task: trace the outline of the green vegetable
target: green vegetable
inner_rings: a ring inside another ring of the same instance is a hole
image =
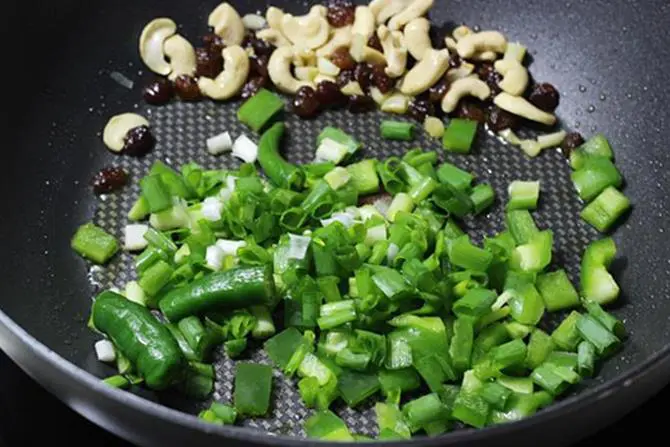
[[[579,332],[577,328],[577,323],[581,316],[580,312],[572,311],[560,324],[551,335],[552,339],[556,346],[567,351],[575,351],[581,339]]]
[[[251,363],[238,363],[236,366],[234,390],[234,405],[236,410],[240,415],[249,416],[265,416],[269,411],[272,386],[272,370],[269,366]]]
[[[146,201],[150,212],[155,213],[171,208],[173,204],[169,189],[165,184],[161,176],[155,174],[147,176],[140,180],[140,186],[142,191],[142,195]]]
[[[242,106],[238,109],[237,114],[238,120],[247,125],[252,129],[257,132],[264,128],[269,121],[284,108],[284,104],[281,98],[268,90],[262,88],[253,96],[246,100]]]
[[[454,188],[461,191],[466,192],[471,186],[474,176],[470,173],[459,168],[449,163],[443,163],[437,171],[438,178],[441,183],[448,184]]]
[[[581,291],[582,298],[604,305],[611,303],[618,297],[620,290],[619,286],[607,269],[616,255],[616,246],[612,238],[605,238],[591,243],[588,245],[582,258],[580,275]]]
[[[447,418],[448,412],[446,408],[442,403],[438,395],[433,393],[421,397],[411,401],[403,406],[402,411],[410,431],[414,433],[426,425],[432,422]]]
[[[480,184],[473,188],[470,194],[470,198],[473,204],[473,211],[475,215],[479,214],[490,207],[494,203],[495,199],[495,192],[492,187],[488,184]]]
[[[119,243],[113,236],[107,233],[101,228],[90,222],[79,227],[71,241],[71,247],[80,255],[98,264],[104,264],[112,258],[116,254],[119,249]]]
[[[537,288],[542,296],[546,307],[548,311],[553,312],[560,310],[572,308],[578,306],[580,302],[578,294],[568,277],[564,269],[559,270],[538,275],[536,282]]]
[[[588,159],[595,156],[604,157],[610,160],[614,157],[613,152],[608,141],[601,133],[593,137],[577,148],[570,153],[570,162],[572,169],[578,170],[582,168]]]
[[[285,130],[285,124],[280,122],[275,124],[262,135],[258,147],[258,161],[268,178],[275,184],[283,188],[290,189],[301,189],[305,178],[301,168],[288,162],[280,155],[279,150],[281,140]]]
[[[581,199],[589,203],[604,190],[609,187],[619,188],[622,183],[622,176],[612,161],[603,157],[592,157],[587,159],[582,167],[571,174],[571,178],[576,189]]]
[[[353,154],[357,152],[363,145],[354,138],[340,129],[332,127],[326,127],[322,131],[317,138],[317,146],[321,144],[324,140],[329,139],[334,141],[347,147],[348,153]]]
[[[380,389],[380,384],[377,375],[344,370],[338,378],[338,386],[340,394],[349,407],[355,407],[374,394]]]
[[[610,185],[602,191],[593,201],[584,208],[581,214],[582,219],[601,232],[605,232],[611,228],[621,216],[627,212],[631,206],[630,200],[622,193]]]
[[[350,182],[353,184],[360,195],[373,194],[378,192],[380,188],[380,182],[376,170],[376,165],[375,160],[365,160],[350,165],[346,167],[351,177]]]
[[[284,369],[289,363],[294,353],[303,342],[303,335],[296,329],[291,327],[286,329],[265,342],[264,347],[270,358],[279,369]]]
[[[543,363],[554,349],[554,343],[551,337],[545,332],[537,328],[531,333],[527,349],[527,353],[524,365],[530,369],[535,369]]]
[[[455,118],[450,121],[443,137],[443,145],[445,149],[451,152],[462,153],[469,153],[477,132],[478,123],[475,121]]]
[[[413,139],[414,124],[407,122],[384,120],[382,120],[380,129],[382,138],[392,140],[398,140],[409,141]]]
[[[589,315],[595,319],[604,327],[618,338],[623,339],[626,335],[625,327],[622,322],[611,314],[605,311],[598,303],[584,299],[583,305]]]
[[[308,438],[317,439],[327,441],[353,442],[354,440],[345,423],[336,415],[332,412],[327,410],[316,413],[308,418],[304,424],[305,432]]]
[[[591,343],[595,348],[598,354],[599,355],[605,357],[610,355],[620,347],[620,340],[603,326],[594,318],[590,315],[581,315],[578,319],[576,325],[577,330],[583,339]]]
[[[509,198],[507,205],[507,210],[524,209],[536,209],[539,198],[540,190],[540,181],[513,181],[509,186],[508,190]]]

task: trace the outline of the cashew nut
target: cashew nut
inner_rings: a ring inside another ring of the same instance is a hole
[[[319,57],[317,60],[318,71],[322,74],[330,76],[335,76],[339,75],[340,71],[341,71],[339,67],[331,62],[328,58]]]
[[[505,53],[503,57],[505,59],[510,59],[515,60],[522,64],[526,54],[527,48],[521,44],[517,42],[510,42],[507,46]]]
[[[266,41],[277,47],[283,47],[291,44],[289,40],[284,35],[282,29],[282,24],[284,13],[278,8],[271,6],[266,12],[266,20],[269,28],[258,31],[256,35],[258,38]]]
[[[296,79],[303,81],[313,81],[319,73],[318,68],[311,66],[302,66],[300,67],[295,67],[294,71]]]
[[[462,62],[460,66],[456,68],[451,69],[447,72],[446,77],[449,83],[452,83],[457,80],[470,76],[474,72],[475,66],[467,62]]]
[[[503,75],[503,79],[499,83],[500,88],[505,92],[515,96],[519,96],[522,95],[528,85],[529,77],[527,69],[514,59],[503,59],[495,62],[494,67],[496,71]]]
[[[372,86],[370,89],[370,95],[375,102],[379,105],[381,106],[391,95],[391,93],[382,93],[376,86]]]
[[[364,95],[364,93],[360,84],[356,81],[353,81],[349,82],[340,89],[342,93],[348,96],[360,96]]]
[[[244,38],[245,28],[241,18],[235,9],[229,4],[225,2],[215,8],[210,14],[208,18],[208,25],[214,28],[214,33],[221,37],[224,42],[227,46],[240,45]]]
[[[410,98],[407,96],[396,92],[390,96],[382,103],[381,108],[382,112],[390,113],[403,114],[407,112],[409,104]]]
[[[256,14],[247,14],[241,18],[242,22],[245,28],[254,31],[258,31],[262,29],[267,25],[267,21],[263,16]]]
[[[430,9],[433,6],[434,0],[414,0],[412,3],[399,13],[393,16],[390,20],[388,24],[389,29],[394,30],[399,30],[412,20],[426,14]]]
[[[170,60],[171,71],[168,78],[173,81],[179,76],[184,74],[191,75],[195,73],[197,66],[195,50],[189,42],[179,34],[176,34],[164,41],[164,50],[165,54]]]
[[[379,65],[386,64],[386,60],[383,54],[367,45],[368,40],[365,36],[358,34],[353,34],[352,41],[350,49],[350,53],[353,59],[357,62],[365,62]]]
[[[441,105],[444,112],[449,113],[453,112],[462,98],[466,96],[473,96],[483,100],[490,96],[491,92],[489,86],[483,81],[475,77],[466,77],[455,81],[450,87],[443,99]]]
[[[172,68],[169,63],[165,60],[164,47],[165,40],[176,33],[177,29],[175,22],[168,18],[157,18],[148,23],[144,28],[141,34],[139,42],[139,51],[142,60],[149,69],[158,74],[165,76],[169,74]]]
[[[424,58],[415,65],[405,76],[400,86],[400,90],[404,95],[415,96],[427,90],[437,82],[445,73],[449,66],[449,54],[447,49],[439,50],[431,49],[424,54]]]
[[[296,53],[293,47],[287,46],[278,48],[272,53],[268,63],[268,73],[270,78],[278,89],[285,93],[294,94],[303,86],[313,86],[312,82],[302,81],[295,78],[291,72],[291,65]]]
[[[322,57],[330,56],[335,50],[341,47],[350,47],[352,39],[352,26],[345,26],[347,27],[338,28],[334,30],[330,39],[327,43],[316,51],[317,56]]]
[[[226,100],[236,95],[242,88],[248,76],[250,68],[250,64],[248,55],[244,49],[238,45],[226,47],[222,50],[222,54],[224,61],[224,70],[214,80],[206,77],[200,77],[198,81],[198,85],[203,95],[216,100]]]
[[[398,31],[391,32],[384,24],[378,28],[377,33],[384,51],[384,55],[387,65],[384,72],[390,77],[395,78],[402,76],[405,71],[407,63],[407,50],[402,32]]]
[[[327,20],[322,14],[322,9],[315,5],[308,14],[302,16],[296,17],[290,14],[285,14],[282,19],[282,28],[283,33],[296,47],[308,49],[315,49],[325,44],[330,36],[329,32],[330,28]]]
[[[424,54],[427,50],[432,48],[431,40],[429,35],[430,23],[426,18],[422,17],[411,20],[404,28],[404,36],[405,44],[410,54],[418,61],[422,60]]]
[[[460,39],[457,39],[457,51],[460,57],[465,58],[471,58],[477,53],[481,53],[487,51],[492,51],[496,53],[504,53],[507,46],[507,41],[502,33],[495,31],[483,31],[481,32],[468,34]]]
[[[388,19],[404,10],[413,0],[374,0],[368,5],[375,18],[377,24],[385,23]]]
[[[110,151],[121,152],[123,149],[125,144],[124,140],[129,131],[134,128],[142,126],[149,126],[149,122],[143,117],[134,113],[124,113],[112,117],[107,123],[103,132],[103,141]]]
[[[450,51],[456,51],[456,47],[457,43],[455,39],[447,36],[446,38],[445,36],[445,42],[446,48]]]
[[[484,51],[473,56],[473,59],[477,61],[494,61],[499,58],[498,57],[497,53],[493,51]]]
[[[373,34],[375,30],[375,18],[369,7],[365,6],[358,6],[355,10],[355,17],[352,29],[352,34],[358,34],[362,35],[366,38],[366,42]]]
[[[457,42],[461,40],[465,37],[469,35],[474,34],[473,33],[472,29],[465,25],[461,25],[457,27],[452,31],[452,33],[453,39]]]
[[[513,96],[505,92],[503,92],[494,97],[494,104],[504,110],[527,119],[549,125],[555,124],[556,118],[554,115],[547,113],[536,107],[522,97],[517,96]]]
[[[313,80],[314,85],[317,85],[323,82],[328,82],[337,83],[337,79],[335,77],[326,75],[319,73]]]
[[[294,47],[294,53],[293,64],[298,67],[307,66],[317,66],[317,59],[316,55],[313,50],[302,49],[298,47]]]

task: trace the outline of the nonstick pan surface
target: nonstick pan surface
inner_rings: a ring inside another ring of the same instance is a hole
[[[194,160],[208,167],[230,166],[230,159],[209,157],[204,149],[204,139],[227,129],[233,134],[247,131],[233,116],[239,103],[174,103],[159,108],[144,105],[139,89],[150,78],[137,55],[137,39],[144,24],[157,16],[169,16],[182,26],[180,32],[195,43],[206,30],[206,16],[218,2],[141,1],[87,2],[71,0],[45,6],[14,3],[16,13],[5,28],[10,40],[23,44],[9,50],[22,76],[13,79],[18,88],[6,88],[8,114],[3,178],[5,197],[0,265],[6,279],[0,283],[0,346],[48,388],[91,419],[142,444],[181,439],[196,445],[219,435],[255,442],[285,442],[284,435],[302,436],[301,423],[309,413],[300,402],[295,384],[277,375],[272,417],[244,423],[263,432],[209,427],[164,406],[194,414],[202,405],[168,394],[140,393],[143,399],[101,387],[89,373],[101,378],[113,372],[96,361],[92,347],[97,337],[85,327],[91,299],[99,288],[122,284],[130,279],[130,255],[121,255],[106,269],[92,269],[69,250],[69,239],[78,225],[91,218],[119,236],[128,210],[138,192],[136,182],[157,158],[176,166]],[[562,95],[558,114],[564,126],[589,135],[602,131],[611,139],[635,212],[613,233],[621,254],[612,269],[624,292],[614,312],[624,320],[631,336],[623,351],[605,363],[597,378],[580,385],[573,396],[523,423],[477,432],[461,432],[439,439],[440,443],[502,441],[518,434],[540,436],[549,443],[566,443],[627,411],[670,377],[670,289],[670,249],[666,243],[669,176],[665,167],[670,162],[666,142],[670,95],[665,85],[670,62],[666,31],[670,23],[670,8],[666,1],[622,2],[435,1],[431,21],[448,27],[460,23],[498,30],[530,47],[533,78],[556,85]],[[503,197],[507,184],[516,178],[541,179],[543,190],[538,223],[555,231],[555,263],[566,267],[574,280],[584,245],[599,235],[578,218],[581,206],[571,185],[568,165],[560,153],[550,150],[533,160],[482,132],[473,156],[446,158],[475,172]],[[300,164],[311,160],[316,135],[326,123],[346,129],[366,143],[365,155],[381,157],[400,153],[414,146],[436,150],[437,142],[421,138],[411,145],[382,141],[376,136],[381,114],[352,115],[347,112],[329,112],[308,123],[289,115],[289,138],[285,144],[287,158]],[[148,117],[159,143],[155,151],[142,160],[114,156],[105,150],[99,134],[110,115],[135,110]],[[109,165],[123,166],[135,181],[122,192],[95,199],[87,183],[95,172]],[[465,222],[475,240],[501,229],[501,206],[499,202],[490,214]],[[354,433],[374,434],[376,427],[370,406],[358,411],[338,409]],[[233,362],[222,358],[217,364],[216,400],[231,400]],[[41,45],[28,47],[15,37],[27,22]],[[265,2],[232,2],[242,14],[266,9]],[[275,0],[274,4],[296,13],[308,10],[308,3]],[[131,91],[109,78],[114,70],[136,82]],[[259,350],[251,359],[268,362]]]

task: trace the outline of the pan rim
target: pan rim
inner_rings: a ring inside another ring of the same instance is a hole
[[[151,401],[143,397],[105,385],[101,380],[89,372],[66,359],[35,338],[0,309],[0,325],[23,344],[23,349],[29,349],[41,359],[90,390],[101,395],[117,404],[126,405],[151,417],[158,417],[169,423],[177,424],[210,434],[224,436],[241,441],[251,441],[267,445],[294,445],[298,446],[318,444],[325,445],[360,445],[360,443],[332,443],[283,435],[269,435],[265,432],[250,427],[228,426],[218,426],[204,422],[195,416]],[[478,429],[459,430],[436,438],[416,438],[406,441],[393,441],[383,443],[401,446],[415,446],[419,444],[427,446],[450,445],[466,441],[472,441],[486,437],[494,437],[520,431],[538,423],[547,422],[568,413],[584,408],[595,399],[605,398],[621,387],[628,387],[634,382],[649,374],[664,360],[670,357],[670,343],[637,366],[613,379],[556,403],[544,410],[530,417],[519,421]],[[0,336],[0,345],[5,341]]]

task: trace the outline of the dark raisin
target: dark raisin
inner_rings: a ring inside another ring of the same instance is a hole
[[[265,78],[269,77],[268,71],[269,55],[256,55],[249,58],[250,62],[250,72],[257,75]]]
[[[260,56],[270,56],[275,48],[272,44],[264,40],[259,38],[252,32],[248,32],[245,36],[242,45],[244,47],[253,49],[255,55]]]
[[[240,95],[242,99],[247,99],[253,96],[262,88],[268,83],[268,79],[260,76],[255,76],[249,78],[243,87],[241,91]]]
[[[159,78],[152,82],[143,89],[143,97],[146,102],[153,105],[159,105],[167,103],[172,99],[174,92],[172,83],[168,80],[163,78]]]
[[[352,57],[349,52],[349,48],[344,46],[338,48],[334,50],[330,57],[331,62],[342,70],[350,70],[356,67],[356,61]]]
[[[322,107],[330,106],[331,107],[339,107],[345,105],[348,101],[348,97],[342,93],[338,85],[329,81],[324,81],[319,83],[316,89],[316,96],[317,100]]]
[[[561,149],[563,153],[566,157],[569,157],[572,151],[586,142],[583,137],[580,133],[576,132],[569,132],[566,136],[564,140],[561,145]]]
[[[559,106],[559,93],[553,85],[548,83],[542,83],[533,85],[528,99],[533,105],[546,112],[552,112]]]
[[[354,77],[356,81],[360,84],[362,90],[366,93],[368,93],[372,82],[372,68],[369,64],[365,63],[359,63],[354,70]]]
[[[91,183],[95,194],[103,194],[112,192],[120,189],[127,184],[128,179],[128,175],[121,167],[109,167],[103,169],[96,174],[92,180]]]
[[[337,77],[337,84],[340,88],[355,80],[355,76],[353,68],[348,70],[341,70]]]
[[[367,46],[376,50],[382,53],[383,53],[383,48],[381,44],[381,42],[376,32],[374,32],[371,36],[368,41]]]
[[[521,118],[496,106],[492,106],[489,112],[487,123],[490,129],[495,132],[498,132],[505,129],[516,129],[520,126]]]
[[[363,95],[354,95],[349,97],[348,110],[353,113],[361,113],[369,111],[375,109],[375,102],[371,97]]]
[[[483,124],[486,123],[487,119],[486,113],[484,107],[477,103],[472,100],[466,99],[460,101],[458,106],[455,112],[457,117],[460,118],[477,121]]]
[[[372,84],[378,88],[382,93],[388,93],[394,88],[395,84],[395,80],[391,78],[386,74],[385,70],[385,66],[381,65],[372,65],[371,67],[372,71],[370,76]]]
[[[199,88],[198,83],[194,77],[189,75],[184,74],[177,77],[175,81],[175,89],[178,97],[185,101],[193,101],[198,99],[202,96]]]
[[[462,60],[458,54],[454,52],[451,52],[449,60],[449,64],[450,68],[457,68],[461,66],[462,62]]]
[[[221,53],[212,52],[207,48],[201,47],[196,49],[196,76],[202,76],[210,78],[215,78],[223,69],[223,59]]]
[[[446,94],[449,88],[449,82],[444,78],[443,78],[430,88],[428,92],[428,96],[431,103],[440,103]]]
[[[212,53],[220,55],[222,50],[226,47],[225,43],[221,37],[213,33],[210,33],[203,36],[202,40],[204,47],[208,49]]]
[[[423,122],[427,116],[435,116],[435,109],[433,103],[431,103],[427,97],[416,97],[410,102],[407,114],[419,122]]]
[[[492,96],[494,96],[498,94],[502,91],[499,86],[499,83],[503,78],[501,74],[497,72],[494,68],[493,63],[489,62],[481,62],[477,67],[477,74],[481,80],[485,82],[491,90]]]
[[[327,20],[330,25],[337,28],[353,24],[355,16],[355,5],[349,0],[332,0],[328,3],[327,12]]]
[[[128,131],[128,132],[124,138],[124,142],[123,153],[132,156],[143,156],[152,150],[155,145],[156,141],[150,131],[149,126],[138,126]]]
[[[297,91],[296,95],[293,99],[293,111],[302,118],[311,118],[316,116],[319,111],[319,102],[317,98],[316,93],[310,86],[303,86]]]

